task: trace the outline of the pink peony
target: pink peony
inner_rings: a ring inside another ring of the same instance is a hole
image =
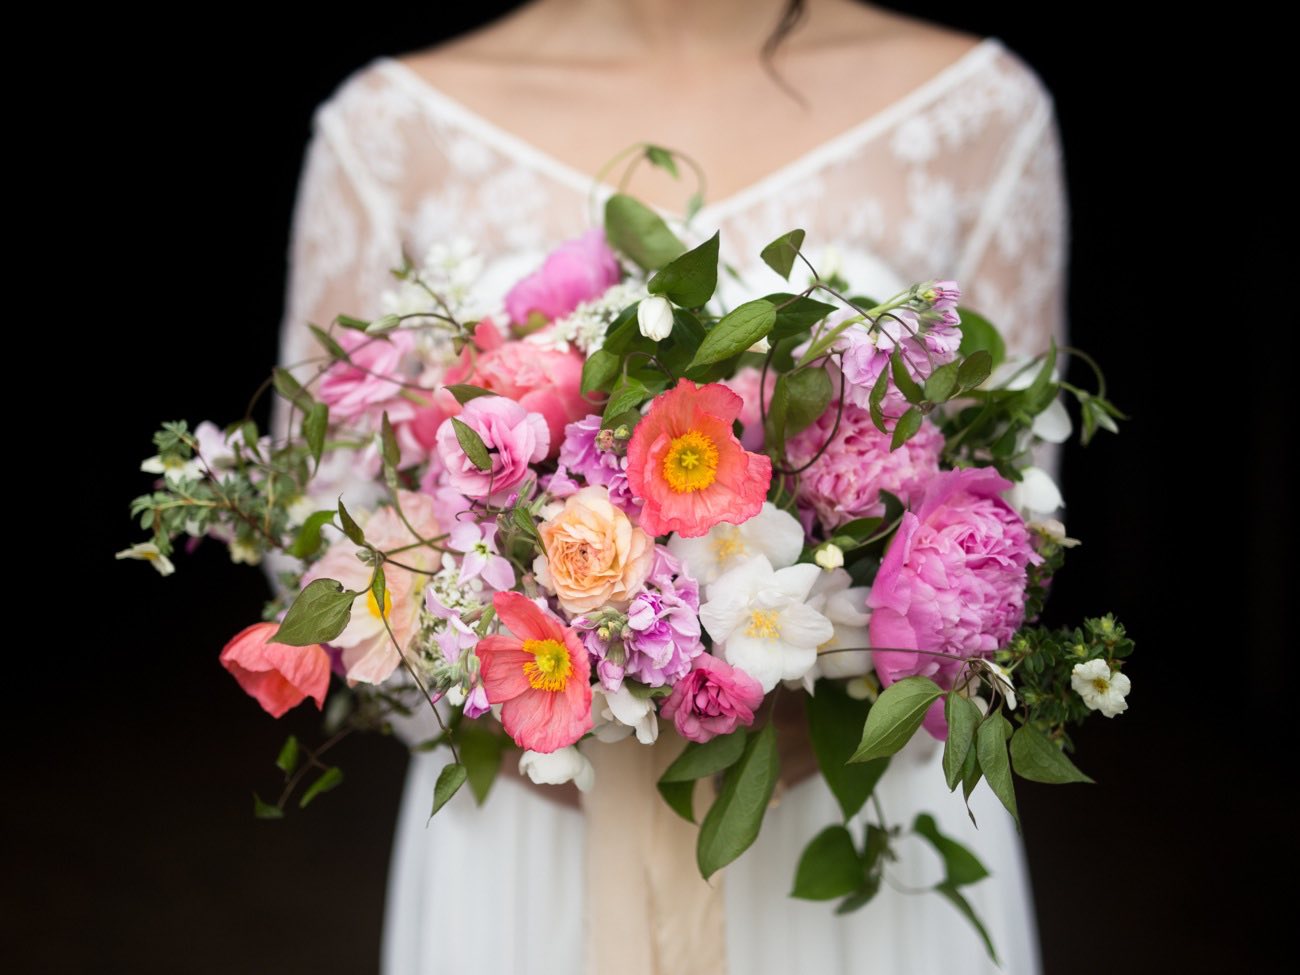
[[[738,418],[743,428],[741,442],[746,450],[755,451],[761,450],[765,438],[760,407],[759,394],[761,371],[751,366],[747,366],[738,371],[734,377],[722,381],[722,384],[741,397],[743,404]],[[765,403],[769,405],[777,377],[776,371],[770,369],[767,376]]]
[[[654,398],[648,413],[636,426],[627,449],[627,477],[633,494],[644,499],[640,526],[653,537],[676,531],[685,538],[700,537],[719,523],[741,524],[761,511],[771,479],[772,459],[745,450],[731,428],[743,405],[740,397],[718,382],[701,386],[682,378],[674,388]]]
[[[394,424],[415,414],[412,405],[402,397],[403,388],[399,383],[409,378],[404,367],[404,361],[414,348],[414,331],[394,330],[383,337],[368,336],[354,330],[343,330],[336,338],[349,354],[350,362],[338,361],[326,371],[319,384],[316,397],[329,406],[332,420],[353,420],[367,416],[377,417],[386,409],[390,414]]]
[[[673,720],[679,733],[687,739],[702,743],[716,736],[733,732],[738,725],[750,726],[754,719],[754,711],[761,703],[764,695],[760,683],[743,671],[732,667],[720,658],[704,653],[693,658],[691,671],[675,684],[671,694],[662,704],[661,713],[664,718]]]
[[[578,635],[555,616],[517,592],[497,592],[492,603],[499,617],[511,633],[485,636],[475,650],[481,665],[482,681],[489,703],[502,705],[500,717],[503,728],[522,749],[548,753],[576,742],[592,727],[589,657]]]
[[[602,228],[594,228],[584,234],[562,244],[546,258],[542,267],[515,285],[505,296],[506,309],[516,325],[527,325],[535,313],[550,321],[566,316],[581,303],[601,295],[620,279],[620,270],[616,257],[606,242]]]
[[[275,621],[250,625],[232,638],[224,647],[219,658],[220,662],[235,678],[246,693],[255,698],[265,711],[277,718],[309,697],[315,701],[319,710],[323,705],[330,678],[330,660],[326,651],[321,645],[295,646],[271,642],[270,638],[279,628]]]
[[[964,666],[963,661],[908,651],[929,650],[964,656],[989,656],[1007,643],[1023,622],[1027,564],[1042,562],[1034,550],[1029,532],[1021,516],[999,495],[1012,484],[990,468],[943,471],[930,481],[918,511],[906,513],[881,565],[866,603],[873,610],[869,626],[871,646],[889,649],[873,650],[875,669],[885,687],[906,676],[925,675],[946,689],[953,686]],[[946,738],[942,697],[928,710],[924,726],[937,738]]]
[[[880,432],[872,422],[868,410],[846,403],[833,439],[814,463],[799,477],[799,502],[812,508],[823,527],[830,530],[856,518],[883,516],[885,508],[879,492],[888,490],[910,507],[919,501],[928,482],[939,472],[939,459],[945,443],[942,433],[926,418],[917,434],[897,450],[890,451],[891,436]],[[809,461],[829,438],[837,420],[835,403],[812,425],[788,442],[789,466],[799,468]]]
[[[541,415],[529,411],[515,401],[499,396],[487,396],[469,400],[458,418],[478,434],[488,449],[492,467],[486,471],[480,470],[464,452],[459,443],[450,417],[438,428],[437,449],[451,486],[469,498],[485,499],[494,504],[503,502],[530,472],[530,465],[546,458],[550,440],[547,426]]]

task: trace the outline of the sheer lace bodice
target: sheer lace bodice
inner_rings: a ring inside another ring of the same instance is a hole
[[[704,206],[684,236],[701,239],[721,229],[724,256],[754,280],[751,296],[773,290],[757,255],[766,242],[796,226],[804,227],[813,256],[830,244],[842,257],[845,275],[862,292],[880,294],[928,277],[957,279],[969,306],[986,311],[1004,330],[1011,352],[1034,353],[1065,334],[1065,274],[1068,232],[1063,163],[1053,99],[1035,72],[997,38],[988,38],[909,94],[744,190]],[[500,295],[557,243],[583,232],[591,223],[591,179],[468,109],[394,58],[379,57],[353,72],[316,108],[293,215],[280,362],[288,364],[318,354],[306,323],[327,324],[339,313],[376,317],[403,250],[418,262],[432,244],[468,237],[488,261],[483,293]],[[414,753],[395,841],[385,925],[384,968],[389,973],[460,971],[573,974],[582,970],[584,880],[583,814],[538,797],[505,768],[485,806],[477,810],[465,789],[425,828],[433,785],[444,756]],[[838,919],[828,906],[785,897],[802,844],[840,816],[824,783],[814,778],[790,790],[768,817],[755,847],[726,870],[728,970],[752,975],[803,970],[835,975],[858,971],[973,973],[991,971],[976,934],[948,903],[884,889],[866,910]],[[946,832],[975,848],[994,876],[967,891],[1013,974],[1038,971],[1033,915],[1019,840],[995,798],[982,786],[971,799],[982,828],[974,831],[959,800],[946,793],[934,743],[917,742],[898,757],[879,787],[882,802],[901,819],[930,809]],[[916,888],[937,881],[932,852],[906,844],[895,878]]]

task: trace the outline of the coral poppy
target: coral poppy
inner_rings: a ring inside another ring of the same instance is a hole
[[[675,387],[654,399],[649,412],[637,425],[628,446],[627,478],[634,494],[645,501],[639,525],[654,537],[674,531],[687,538],[702,536],[719,523],[739,524],[760,513],[772,476],[771,458],[746,451],[733,432],[733,423],[741,414],[743,399],[722,384],[714,383],[701,386],[683,378]]]
[[[498,634],[485,637],[478,643],[476,652],[481,664],[483,684],[490,704],[503,704],[499,718],[506,732],[525,750],[548,753],[577,742],[592,726],[589,657],[576,631],[564,626],[560,619],[517,592],[496,592],[493,602],[497,614],[514,635]]]

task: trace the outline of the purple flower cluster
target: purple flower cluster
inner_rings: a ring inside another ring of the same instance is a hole
[[[635,520],[641,512],[641,500],[633,495],[626,476],[627,457],[609,449],[603,449],[596,443],[601,431],[601,416],[589,415],[583,419],[569,423],[565,428],[565,437],[559,452],[559,468],[548,486],[551,493],[563,497],[576,492],[579,486],[572,478],[579,475],[587,484],[603,486],[608,489],[610,502]]]

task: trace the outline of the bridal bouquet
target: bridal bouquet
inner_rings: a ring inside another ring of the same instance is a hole
[[[419,267],[404,255],[381,318],[313,325],[320,359],[273,372],[279,430],[264,436],[249,417],[226,427],[165,423],[143,468],[162,477],[131,509],[151,539],[124,552],[168,574],[178,540],[218,539],[236,560],[276,567],[283,595],[224,646],[220,663],[274,717],[309,699],[326,711],[326,742],[312,749],[291,736],[277,758],[287,784],[275,803],[254,796],[257,816],[280,817],[295,792],[302,807],[343,778],[323,757],[340,736],[431,709],[442,730],[416,748],[450,750],[430,804],[434,814],[466,783],[482,803],[511,743],[522,751],[518,769],[536,781],[599,789],[584,751],[631,735],[649,745],[666,721],[689,743],[658,783],[665,802],[691,820],[696,781],[717,776],[718,794],[698,826],[697,865],[707,878],[753,844],[779,776],[774,699],[802,694],[817,762],[845,817],[809,840],[792,893],[858,908],[875,894],[900,827],[849,828],[894,755],[918,732],[944,740],[943,775],[967,797],[982,778],[1014,817],[1013,773],[1039,783],[1090,781],[1071,761],[1069,727],[1094,712],[1122,713],[1130,683],[1121,668],[1133,645],[1110,615],[1057,631],[1036,624],[1051,582],[1075,542],[1051,515],[1062,502],[1048,474],[1033,465],[1034,447],[1072,435],[1066,396],[1078,405],[1084,442],[1122,415],[1098,392],[1063,382],[1054,346],[1029,359],[1009,360],[995,327],[962,304],[957,282],[928,279],[891,296],[867,296],[809,263],[800,229],[773,240],[760,257],[792,286],[725,308],[718,295],[719,235],[689,249],[658,215],[628,195],[609,197],[602,226],[562,245],[488,309],[473,307],[477,257],[444,246]],[[920,814],[911,828],[935,845],[948,870],[937,890],[975,920],[959,889],[987,875],[979,861]]]

